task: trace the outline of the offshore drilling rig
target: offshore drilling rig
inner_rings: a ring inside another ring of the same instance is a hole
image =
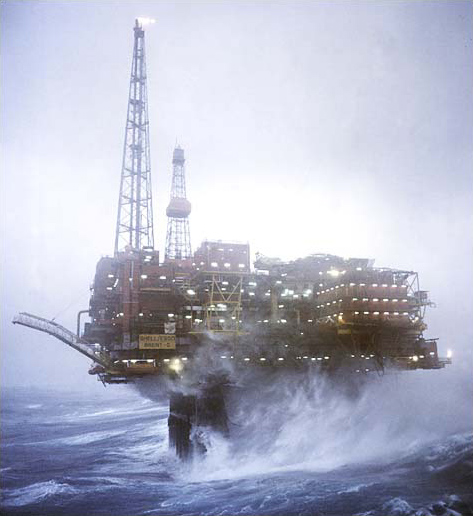
[[[288,262],[259,256],[251,267],[249,244],[225,241],[206,241],[192,254],[189,225],[191,206],[186,195],[184,150],[178,146],[174,149],[171,195],[166,212],[168,220],[164,261],[154,245],[144,22],[137,18],[134,28],[134,44],[116,229],[114,255],[100,259],[97,266],[88,310],[79,312],[76,334],[49,320],[25,313],[17,315],[13,322],[51,334],[91,359],[93,363],[89,372],[106,384],[138,382],[145,378],[167,379],[166,392],[170,399],[169,433],[170,443],[182,457],[190,454],[192,427],[207,424],[226,433],[225,390],[229,371],[233,374],[253,368],[262,371],[303,371],[314,375],[339,371],[359,376],[389,370],[440,369],[451,361],[438,357],[436,340],[423,337],[425,308],[432,304],[426,291],[420,290],[417,272],[387,268],[375,268],[371,260],[316,254]],[[210,350],[215,367],[211,373],[203,369],[199,358],[204,349]],[[81,316],[85,312],[91,317],[82,331]]]

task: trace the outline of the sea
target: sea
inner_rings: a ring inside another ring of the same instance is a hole
[[[205,429],[207,452],[185,462],[177,459],[168,446],[167,429],[168,406],[165,400],[146,395],[146,390],[132,385],[120,385],[82,391],[78,388],[4,387],[1,393],[1,513],[5,515],[227,515],[442,516],[473,515],[473,384],[469,370],[457,370],[452,366],[449,370],[412,372],[370,377],[355,391],[311,373],[299,378],[265,382],[250,395],[246,393],[229,414],[230,435],[226,437]]]

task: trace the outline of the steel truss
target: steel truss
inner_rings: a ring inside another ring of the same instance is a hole
[[[137,250],[147,247],[154,248],[153,222],[150,157],[149,132],[145,47],[144,30],[137,19],[134,29],[134,44],[125,135],[119,200],[115,242],[115,255],[129,247]]]

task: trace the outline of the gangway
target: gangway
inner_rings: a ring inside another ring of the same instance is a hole
[[[13,324],[17,324],[31,328],[48,334],[53,336],[84,355],[103,367],[108,368],[112,365],[110,359],[101,351],[98,345],[88,343],[61,325],[53,321],[31,314],[25,312],[21,312],[12,319]],[[95,349],[97,346],[99,349]]]

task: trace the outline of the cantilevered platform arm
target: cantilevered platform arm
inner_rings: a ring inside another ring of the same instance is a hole
[[[19,324],[46,333],[55,337],[103,367],[109,368],[111,365],[109,358],[100,351],[96,351],[92,349],[90,344],[77,337],[74,333],[68,330],[64,327],[53,321],[27,313],[21,312],[13,318],[13,324]]]

